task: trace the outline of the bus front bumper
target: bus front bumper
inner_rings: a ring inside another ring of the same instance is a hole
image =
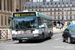
[[[43,35],[39,34],[16,34],[18,35],[11,37],[15,40],[32,40],[30,39],[34,40],[37,40],[43,38],[41,36]]]

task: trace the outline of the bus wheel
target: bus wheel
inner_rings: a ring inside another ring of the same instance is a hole
[[[19,40],[19,43],[22,43],[22,40]]]
[[[49,34],[49,39],[51,39],[51,31]]]
[[[42,34],[42,39],[41,37],[40,41],[44,41],[44,34]]]

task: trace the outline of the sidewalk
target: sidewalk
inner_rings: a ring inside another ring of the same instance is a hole
[[[64,29],[63,27],[60,31],[60,29],[56,29],[56,27],[53,27],[53,32],[54,34],[63,33]]]
[[[2,43],[11,42],[12,40],[0,39],[0,43]]]

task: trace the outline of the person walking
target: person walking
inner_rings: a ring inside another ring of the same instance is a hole
[[[8,32],[9,37],[8,38],[12,40],[12,26],[10,24],[9,29],[9,34]]]
[[[62,24],[60,24],[60,31],[62,28]]]

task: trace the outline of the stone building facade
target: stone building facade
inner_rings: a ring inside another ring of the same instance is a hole
[[[17,11],[15,10],[18,9],[20,10],[18,11],[24,11],[25,9],[25,0],[0,0],[0,39],[4,39],[8,38],[10,34],[9,31],[9,26],[11,25],[11,21],[9,25],[8,21],[8,18],[11,17],[12,13]],[[8,33],[9,33],[9,34],[8,35]]]
[[[75,0],[67,0],[69,1],[63,0],[59,0],[61,1],[57,1],[47,2],[35,2],[33,3],[29,2],[25,3],[25,9],[29,11],[37,11],[37,12],[46,14],[53,18],[53,23],[55,26],[58,22],[59,24],[64,22],[62,21],[64,20],[70,22],[70,21],[75,20]],[[64,10],[64,12],[61,11]]]

